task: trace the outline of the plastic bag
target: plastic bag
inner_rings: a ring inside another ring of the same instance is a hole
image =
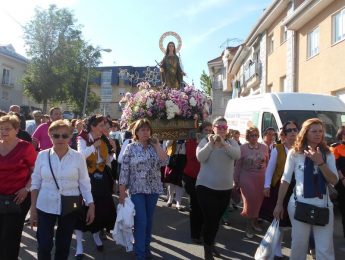
[[[274,258],[274,252],[276,247],[279,242],[280,233],[279,226],[279,220],[275,219],[274,219],[267,231],[260,244],[256,251],[255,256],[254,255],[255,260],[273,260]]]

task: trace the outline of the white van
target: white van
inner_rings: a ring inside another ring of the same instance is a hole
[[[251,126],[256,126],[260,132],[260,140],[262,137],[262,132],[268,127],[273,127],[278,131],[282,126],[284,122],[291,120],[295,121],[300,126],[307,119],[316,117],[322,120],[326,127],[326,139],[328,143],[336,142],[335,138],[337,130],[345,120],[345,105],[337,96],[303,93],[267,93],[265,94],[255,95],[247,97],[233,99],[229,100],[226,108],[225,117],[227,119],[229,128],[239,130],[241,134],[241,141],[244,142],[246,129]]]

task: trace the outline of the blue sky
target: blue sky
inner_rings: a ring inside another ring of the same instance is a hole
[[[34,15],[34,8],[38,6],[44,8],[53,3],[60,7],[67,7],[74,13],[77,23],[83,25],[83,32],[85,39],[95,46],[112,49],[112,53],[103,53],[102,66],[122,66],[126,65],[139,66],[155,65],[155,60],[159,61],[163,58],[163,54],[159,48],[159,38],[164,32],[173,31],[179,34],[182,39],[181,57],[184,70],[187,74],[184,80],[190,83],[194,80],[194,84],[199,88],[202,69],[208,73],[207,62],[219,56],[223,50],[220,46],[228,39],[245,39],[265,9],[271,4],[273,0],[176,0],[172,1],[160,0],[57,0],[30,0],[24,1],[18,0],[4,1],[0,13],[0,24],[5,25],[0,27],[0,44],[12,44],[18,53],[25,55],[25,47],[22,38],[22,32],[20,24],[24,24]],[[165,38],[164,45],[170,40],[174,38]],[[233,41],[232,46],[238,43]]]

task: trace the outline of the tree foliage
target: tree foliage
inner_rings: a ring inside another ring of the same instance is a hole
[[[203,69],[203,71],[200,77],[200,82],[201,88],[207,95],[211,96],[212,86],[212,81],[210,76],[206,74],[206,73]]]
[[[44,10],[40,9],[36,9],[34,18],[24,26],[24,38],[27,48],[27,53],[30,59],[23,81],[25,92],[31,96],[38,102],[43,102],[43,110],[46,111],[48,102],[68,102],[75,110],[75,112],[81,112],[83,99],[85,88],[87,71],[89,67],[98,66],[100,55],[99,50],[89,45],[83,40],[80,25],[77,25],[73,14],[67,8],[59,9],[54,5],[51,5],[48,9]],[[93,96],[88,109],[94,108],[91,104],[95,104],[95,99]]]

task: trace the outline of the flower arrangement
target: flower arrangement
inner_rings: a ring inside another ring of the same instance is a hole
[[[158,119],[164,120],[179,119],[194,119],[196,114],[200,118],[202,118],[204,112],[209,112],[209,107],[210,99],[205,94],[198,90],[195,90],[192,86],[187,86],[180,90],[166,88],[158,90],[152,89],[148,82],[142,82],[138,84],[139,90],[137,93],[126,93],[125,97],[120,101],[120,105],[124,106],[121,121],[121,126],[126,127],[133,122],[141,118],[147,118],[151,120]]]

